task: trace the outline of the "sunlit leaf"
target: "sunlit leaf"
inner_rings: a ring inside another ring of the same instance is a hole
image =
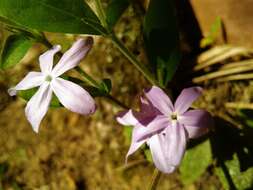
[[[201,40],[200,45],[203,49],[204,48],[213,44],[215,41],[218,35],[220,30],[221,30],[222,25],[222,21],[220,17],[217,17],[215,21],[212,25],[208,35]]]
[[[205,141],[205,142],[198,145],[191,149],[187,150],[187,152],[186,152],[183,160],[179,169],[180,169],[180,174],[182,182],[186,185],[188,185],[196,181],[205,171],[210,164],[212,159],[212,157],[210,143],[209,141]]]
[[[104,28],[100,24],[99,20],[85,1],[81,0],[60,0],[62,1],[54,0],[0,0],[0,16],[1,18],[9,21],[32,29],[36,29],[42,31],[65,33],[90,34],[104,34],[105,32]]]
[[[166,86],[167,84],[172,78],[176,70],[180,60],[179,45],[179,32],[177,26],[176,16],[175,11],[175,7],[172,0],[166,0],[168,1],[160,0],[151,0],[148,10],[145,17],[144,26],[144,40],[149,61],[153,69],[157,76],[160,85]]]
[[[3,69],[5,69],[15,65],[19,63],[22,58],[24,57],[28,50],[32,47],[33,43],[32,41],[25,36],[21,34],[16,34],[8,37],[3,48],[3,50],[1,54],[1,58],[0,67]]]
[[[243,172],[240,171],[240,163],[236,154],[234,154],[232,160],[229,160],[225,161],[225,165],[232,180],[237,190],[253,189],[253,169],[252,167],[247,170]],[[227,190],[231,189],[228,181],[221,167],[215,169],[215,171],[220,180],[222,184],[224,189]]]

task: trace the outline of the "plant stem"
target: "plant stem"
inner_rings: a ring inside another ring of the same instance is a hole
[[[100,84],[94,79],[90,76],[79,66],[78,66],[76,67],[75,68],[75,69],[83,78],[86,82],[95,87],[100,88]]]
[[[159,180],[161,176],[161,172],[156,168],[155,167],[153,174],[150,185],[149,184],[148,190],[156,190],[156,188],[158,184]]]
[[[110,37],[113,43],[127,59],[141,72],[144,76],[152,85],[156,85],[159,86],[158,82],[155,79],[153,75],[142,63],[137,60],[136,56],[131,53],[125,46],[115,35],[116,34],[112,34]]]
[[[115,103],[117,105],[123,109],[128,109],[126,110],[131,109],[123,103],[121,102],[120,101],[109,94],[110,95],[108,95],[104,97],[111,101]]]

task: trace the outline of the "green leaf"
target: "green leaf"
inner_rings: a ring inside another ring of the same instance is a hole
[[[172,0],[166,0],[168,1],[160,0],[151,0],[149,6],[144,22],[144,40],[147,54],[150,63],[154,71],[157,75],[158,80],[161,85],[166,86],[167,84],[172,78],[175,72],[180,61],[179,42],[179,32],[177,27],[177,23],[174,4]]]
[[[180,171],[182,182],[186,185],[188,185],[194,182],[204,173],[206,169],[210,164],[212,160],[212,157],[210,144],[209,140],[198,145],[191,149],[187,150],[187,152],[186,152],[183,160],[179,169]]]
[[[220,17],[216,17],[216,19],[214,23],[212,25],[208,35],[204,38],[201,40],[200,44],[201,48],[204,48],[213,44],[215,41],[218,35],[218,34],[222,27],[222,21]]]
[[[15,65],[19,63],[22,58],[24,57],[28,50],[32,47],[33,43],[32,41],[25,36],[21,34],[16,34],[8,37],[3,48],[3,50],[1,56],[0,68],[5,69]]]
[[[147,160],[151,163],[153,163],[152,155],[150,149],[146,148],[148,149],[144,149],[144,153]]]
[[[117,22],[120,17],[127,8],[129,5],[129,0],[111,0],[111,1],[108,6],[106,12],[106,19],[107,23],[111,29],[112,29]]]
[[[62,33],[90,34],[106,34],[105,29],[101,25],[99,20],[85,1],[81,0],[41,0],[0,0],[0,17],[7,20],[32,29],[36,29],[40,31],[44,31]]]
[[[123,130],[123,134],[126,140],[126,142],[130,145],[131,144],[132,134],[133,126],[124,126]]]
[[[240,163],[238,158],[236,154],[234,154],[232,160],[229,160],[225,161],[225,166],[227,167],[229,175],[230,175],[232,180],[235,185],[237,190],[239,190],[252,189],[253,185],[253,169],[252,167],[247,170],[243,172],[240,171]],[[219,178],[225,190],[229,190],[230,188],[229,184],[221,167],[217,168],[216,168],[215,172]]]
[[[31,88],[33,89],[18,91],[18,96],[27,101],[29,101],[32,96],[37,92],[38,88]],[[62,106],[59,101],[57,97],[54,94],[53,96],[50,104],[50,108],[51,107],[57,108]]]
[[[103,79],[100,85],[101,85],[101,90],[105,92],[107,94],[109,94],[111,90],[112,86],[111,80],[109,79]]]

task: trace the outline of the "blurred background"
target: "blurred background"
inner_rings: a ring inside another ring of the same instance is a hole
[[[180,47],[183,54],[182,62],[170,86],[174,89],[173,94],[177,94],[187,85],[201,85],[205,89],[204,94],[193,106],[207,109],[215,118],[215,128],[209,136],[191,143],[181,167],[172,175],[162,175],[157,189],[162,190],[176,189],[197,190],[235,189],[248,190],[253,189],[253,140],[253,105],[252,101],[253,83],[253,62],[252,58],[253,52],[253,0],[243,0],[239,2],[235,0],[181,0],[176,2],[178,23],[180,31]],[[140,150],[130,158],[129,162],[125,165],[125,157],[130,143],[129,134],[129,129],[125,129],[115,121],[115,114],[122,109],[103,98],[96,98],[98,110],[92,117],[84,117],[62,108],[51,108],[41,124],[39,134],[35,134],[26,119],[24,113],[26,103],[22,98],[10,97],[7,93],[7,89],[16,84],[31,70],[38,70],[38,57],[42,52],[46,51],[46,47],[36,43],[29,51],[19,64],[12,69],[0,71],[0,190],[117,190],[143,190],[147,188],[152,176],[154,166],[148,161]],[[112,94],[127,105],[131,107],[138,107],[138,96],[144,88],[150,86],[135,68],[130,64],[112,44],[109,40],[99,37],[95,37],[94,47],[80,65],[84,70],[96,79],[111,78],[113,86]],[[149,2],[142,0],[136,0],[131,3],[117,24],[115,30],[117,35],[134,54],[145,63],[147,62],[143,46],[143,40],[141,35],[143,18]],[[64,52],[78,36],[51,33],[44,33],[52,44],[62,44]],[[0,41],[2,47],[9,32],[0,23]],[[74,71],[69,75],[78,76]],[[106,0],[103,6],[107,6]]]

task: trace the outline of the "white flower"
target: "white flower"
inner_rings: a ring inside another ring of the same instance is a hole
[[[9,89],[8,91],[11,96],[14,96],[18,90],[25,90],[36,87],[39,87],[38,91],[32,97],[27,104],[25,109],[25,113],[28,120],[31,124],[35,132],[39,132],[39,126],[41,121],[45,115],[49,107],[53,93],[56,95],[63,106],[72,111],[84,115],[94,113],[96,108],[94,100],[87,91],[82,88],[76,84],[72,82],[63,79],[58,76],[62,75],[62,74],[78,65],[80,61],[84,58],[92,46],[94,40],[90,37],[85,40],[81,39],[77,40],[68,51],[66,51],[59,61],[57,65],[53,68],[54,55],[61,50],[61,46],[57,45],[40,56],[39,60],[41,72],[29,72],[22,81],[18,83],[15,87]]]

